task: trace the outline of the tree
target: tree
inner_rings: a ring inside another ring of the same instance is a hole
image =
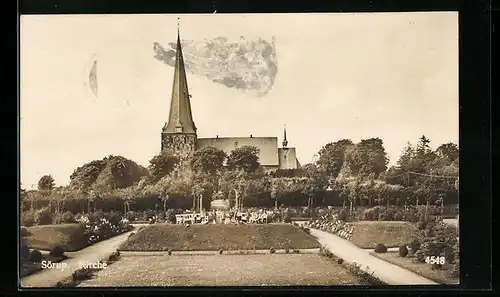
[[[41,191],[51,191],[54,187],[55,183],[54,178],[50,175],[43,175],[38,182],[38,189]]]
[[[440,145],[436,150],[436,154],[441,158],[445,158],[450,161],[448,162],[452,162],[457,159],[458,159],[459,155],[459,150],[457,145],[453,143],[447,143]]]
[[[175,155],[162,152],[150,159],[150,164],[148,168],[152,178],[152,182],[156,182],[164,177],[170,174],[179,163],[179,158]]]
[[[360,189],[359,178],[355,178],[352,182],[349,183],[349,186],[350,190],[348,195],[349,203],[350,201],[349,212],[349,216],[352,216],[353,212],[353,208],[360,193]]]
[[[345,158],[344,162],[347,162],[350,167],[352,174],[355,175],[366,176],[372,173],[378,175],[386,171],[388,162],[387,154],[383,145],[383,141],[379,138],[371,138],[362,140],[354,146],[348,147],[345,152]]]
[[[171,174],[164,177],[151,187],[146,187],[151,193],[159,196],[160,197],[165,197],[168,195],[171,199],[173,195],[174,196],[189,197],[193,194],[193,178],[192,173],[186,170],[182,170],[179,168],[175,168],[171,173]]]
[[[420,137],[415,152],[415,157],[412,162],[413,171],[418,171],[416,172],[423,173],[428,172],[436,158],[436,154],[431,150],[430,145],[430,140],[424,135]]]
[[[329,184],[329,178],[326,172],[322,168],[318,167],[309,167],[308,177],[302,190],[302,194],[306,195],[308,198],[308,207],[310,212],[314,204],[314,197],[326,190]]]
[[[260,168],[259,155],[259,148],[252,146],[242,146],[242,147],[234,149],[230,154],[227,159],[227,165],[230,170],[242,170],[248,173],[255,172]]]
[[[103,159],[106,165],[100,173],[95,182],[99,186],[109,186],[111,189],[124,188],[131,186],[136,183],[137,183],[144,177],[149,175],[148,170],[142,166],[139,165],[133,161],[121,156],[115,156],[111,155]]]
[[[352,141],[348,139],[343,139],[336,142],[329,143],[322,147],[318,153],[318,157],[317,164],[328,176],[333,177],[337,177],[344,162],[345,158],[345,153],[348,148],[354,145]]]
[[[74,188],[83,191],[91,187],[91,186],[97,179],[99,175],[106,166],[106,162],[103,160],[94,160],[76,168],[73,172],[70,177],[70,185]]]
[[[206,147],[195,152],[191,160],[191,165],[194,172],[199,173],[203,173],[210,174],[214,175],[219,173],[223,170],[224,162],[227,157],[226,153],[222,150],[218,149],[214,147]]]
[[[349,178],[353,175],[352,172],[351,167],[349,163],[349,161],[345,161],[342,166],[337,177],[338,180],[343,180]]]
[[[70,176],[70,184],[71,188],[82,193],[88,193],[93,186],[97,183],[101,186],[109,186],[112,188],[124,188],[132,185],[138,182],[145,177],[149,177],[149,173],[147,169],[133,161],[123,157],[111,155],[100,160],[94,160],[76,168]]]

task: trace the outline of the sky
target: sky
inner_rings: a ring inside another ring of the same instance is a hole
[[[379,136],[383,141],[391,164],[395,164],[407,142],[416,143],[421,135],[427,135],[433,148],[448,142],[458,143],[458,12],[419,12],[412,13],[265,14],[241,15],[235,14],[181,15],[22,15],[20,35],[20,127],[21,183],[23,188],[33,188],[43,174],[52,174],[57,185],[66,185],[73,170],[87,162],[110,155],[121,155],[145,166],[152,157],[159,152],[161,128],[167,120],[174,69],[154,59],[153,41],[165,45],[176,40],[178,16],[180,20],[181,39],[200,40],[223,36],[236,40],[240,37],[270,39],[275,36],[278,71],[273,89],[266,96],[258,98],[214,83],[204,77],[187,74],[193,115],[198,131],[198,137],[277,136],[281,144],[284,124],[287,128],[288,147],[297,147],[297,155],[301,164],[310,163],[324,144],[346,138],[356,141]],[[98,60],[99,95],[96,99],[84,85],[94,57]]]

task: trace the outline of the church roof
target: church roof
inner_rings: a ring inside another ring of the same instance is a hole
[[[207,147],[214,147],[222,150],[229,154],[236,148],[244,146],[256,146],[259,150],[259,162],[264,166],[279,166],[278,151],[278,141],[277,137],[218,137],[216,138],[198,138],[196,145],[197,149],[201,149]]]
[[[180,34],[178,30],[176,50],[176,57],[174,71],[174,76],[171,97],[169,118],[163,129],[163,133],[196,133],[196,128],[192,116],[189,91],[188,88],[187,80],[180,39]]]

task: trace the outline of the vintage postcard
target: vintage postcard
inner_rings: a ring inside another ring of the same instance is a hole
[[[458,284],[460,268],[459,241],[458,16],[458,12],[396,13],[148,15],[22,15],[20,23],[20,43],[21,187],[19,275],[21,288],[219,286],[309,286]]]

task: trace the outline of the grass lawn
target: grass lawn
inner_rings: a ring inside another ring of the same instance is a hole
[[[120,260],[114,263],[105,269],[99,271],[92,279],[83,281],[78,287],[127,286],[250,286],[279,285],[283,286],[292,285],[359,285],[363,282],[339,264],[333,263],[317,254],[267,254],[265,255],[224,255],[170,256],[122,256]]]
[[[49,250],[57,246],[59,246],[69,252],[80,250],[88,245],[86,236],[85,236],[83,227],[79,224],[58,224],[56,225],[43,225],[30,227],[28,228],[29,235],[22,237],[23,244],[27,245],[30,249]]]
[[[34,263],[30,261],[26,260],[20,262],[20,276],[21,278],[39,271],[42,270],[42,266],[41,262],[39,263]],[[54,263],[56,262],[60,262],[67,259],[67,257],[66,256],[60,257],[54,257],[47,254],[42,254],[42,261],[50,261]]]
[[[183,225],[161,224],[156,224],[145,227],[123,243],[119,250],[126,251],[166,251],[170,249],[174,251],[216,251],[220,249],[227,250],[240,250],[269,249],[273,247],[276,249],[302,249],[319,248],[320,245],[315,238],[296,227],[288,224],[240,225],[193,225],[186,229]]]
[[[366,249],[374,248],[379,243],[383,244],[387,247],[397,247],[403,244],[408,244],[412,239],[412,233],[416,230],[416,226],[410,222],[398,221],[360,221],[349,223],[354,225],[354,230],[350,241],[358,247]]]
[[[438,270],[432,270],[430,265],[426,263],[414,263],[413,260],[414,256],[400,257],[397,252],[377,253],[371,252],[372,255],[390,263],[399,266],[415,273],[419,275],[434,281],[441,284],[459,284],[459,278],[453,278],[449,276],[449,271],[451,268],[451,264],[445,264],[442,269]]]

